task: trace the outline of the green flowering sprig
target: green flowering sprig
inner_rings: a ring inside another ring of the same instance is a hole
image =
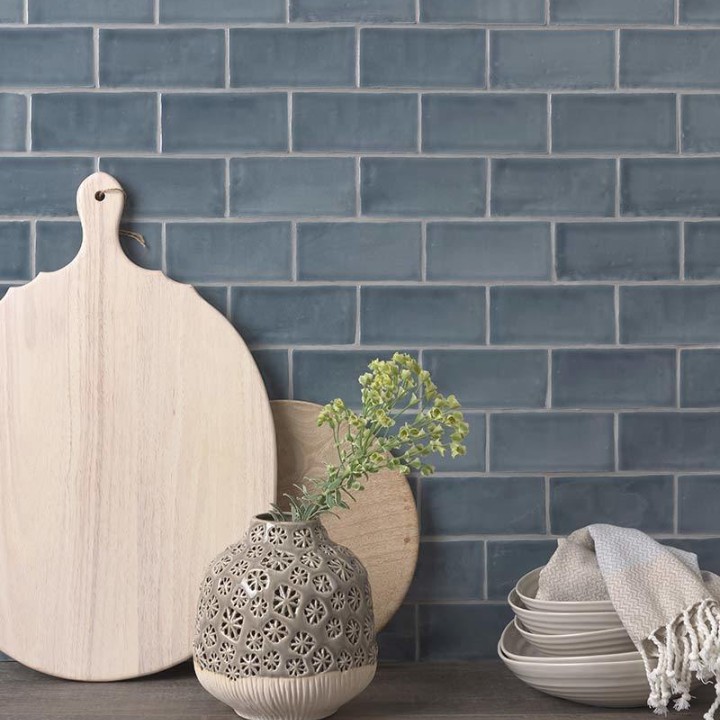
[[[326,513],[349,508],[348,500],[355,501],[354,492],[364,490],[364,482],[372,475],[386,469],[407,473],[416,472],[423,476],[431,475],[435,468],[426,459],[433,454],[445,455],[448,450],[452,458],[466,454],[466,447],[463,443],[469,430],[454,394],[446,396],[439,393],[428,371],[422,369],[417,361],[407,354],[395,353],[390,361],[374,360],[369,364],[369,372],[360,377],[362,407],[359,413],[354,412],[339,398],[324,407],[318,417],[318,425],[331,427],[339,463],[326,465],[326,477],[316,479],[306,478],[306,483],[296,486],[297,496],[286,495],[292,521],[307,521]],[[288,515],[274,504],[272,515],[275,520],[287,519]]]

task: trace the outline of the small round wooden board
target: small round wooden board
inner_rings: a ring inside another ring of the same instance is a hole
[[[224,547],[240,539],[253,514],[266,511],[275,498],[276,454],[272,416],[264,385],[245,343],[226,319],[187,286],[136,266],[124,256],[117,235],[125,197],[116,179],[99,172],[86,179],[78,190],[78,208],[83,227],[83,244],[76,258],[67,266],[8,292],[0,307],[0,649],[22,663],[49,674],[79,680],[116,680],[149,674],[177,664],[191,656],[193,625],[200,581],[208,564]]]
[[[368,479],[363,491],[356,493],[357,502],[350,504],[350,510],[339,510],[339,518],[329,514],[323,517],[323,522],[333,540],[351,549],[363,563],[368,571],[373,597],[376,629],[382,629],[401,605],[414,574],[419,546],[419,523],[413,495],[405,476],[398,472],[384,471]],[[322,406],[310,402],[279,400],[271,402],[275,425],[278,455],[278,500],[282,506],[283,494],[295,494],[294,485],[302,482],[305,477],[320,477],[327,463],[338,462],[331,430],[327,427],[318,427],[316,420]]]

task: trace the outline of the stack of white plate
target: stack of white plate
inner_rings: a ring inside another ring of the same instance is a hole
[[[499,657],[517,677],[532,687],[545,693],[584,704],[611,707],[632,707],[646,705],[649,689],[643,662],[609,601],[565,602],[536,599],[540,567],[522,577],[508,598],[516,617],[505,629],[498,645]]]

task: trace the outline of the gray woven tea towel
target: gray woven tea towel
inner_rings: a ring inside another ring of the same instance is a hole
[[[657,714],[665,714],[671,697],[678,694],[674,709],[681,710],[689,707],[691,682],[694,674],[703,682],[714,681],[716,690],[716,700],[704,716],[704,720],[714,720],[715,712],[720,705],[720,578],[710,573],[701,573],[696,555],[662,545],[640,531],[603,524],[595,524],[576,531],[558,543],[558,548],[539,576],[538,599],[566,601],[600,600],[609,598],[644,661],[650,688],[648,704]]]

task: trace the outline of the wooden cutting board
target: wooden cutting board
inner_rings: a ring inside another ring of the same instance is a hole
[[[78,208],[83,227],[83,244],[75,260],[57,272],[42,275],[24,287],[9,290],[0,307],[0,649],[21,662],[46,673],[79,680],[116,680],[156,672],[189,658],[198,588],[207,564],[225,546],[240,539],[252,515],[265,511],[275,496],[276,454],[271,410],[261,378],[246,345],[227,320],[187,286],[135,266],[122,252],[117,234],[125,197],[115,179],[102,172],[85,179],[78,192]]]
[[[327,515],[323,517],[323,523],[333,540],[351,549],[363,563],[368,571],[373,597],[376,629],[382,629],[401,605],[414,574],[419,546],[419,524],[414,498],[405,476],[398,472],[384,471],[371,477],[348,510],[341,510],[338,517]],[[282,506],[282,494],[295,494],[294,485],[302,482],[304,477],[321,477],[326,463],[337,463],[337,457],[331,430],[327,427],[318,427],[316,420],[322,406],[313,403],[281,400],[271,402],[275,425],[278,454],[278,497]]]

